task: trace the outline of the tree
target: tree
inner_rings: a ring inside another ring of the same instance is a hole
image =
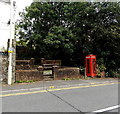
[[[97,61],[99,65],[103,65],[107,68],[106,70],[108,71],[112,69],[117,71],[120,67],[120,31],[120,2],[116,3],[100,2],[102,3],[96,2],[98,3],[81,2],[77,3],[73,2],[63,2],[65,3],[59,2],[50,2],[44,3],[40,2],[42,3],[32,3],[24,12],[20,13],[21,17],[21,20],[19,20],[18,24],[20,39],[20,41],[25,42],[26,46],[33,49],[35,51],[34,52],[33,56],[38,57],[44,57],[48,59],[61,59],[69,65],[72,63],[72,65],[76,65],[80,66],[80,65],[84,66],[84,60],[85,56],[89,54],[93,54],[97,55]]]
[[[70,59],[74,50],[73,49],[74,36],[71,31],[67,28],[60,26],[54,26],[49,30],[48,34],[44,40],[43,40],[46,45],[46,49],[49,54],[48,53],[49,57],[49,58],[54,59],[60,59],[65,63],[69,61],[70,61]]]

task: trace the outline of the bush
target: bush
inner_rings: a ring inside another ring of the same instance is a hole
[[[108,76],[111,77],[116,77],[120,78],[120,71],[110,70],[109,69]]]
[[[106,69],[105,65],[103,64],[99,65],[97,65],[97,76],[101,76],[101,72],[105,71]]]
[[[106,68],[104,64],[102,64],[100,65],[99,66],[100,73],[101,72],[106,70]]]

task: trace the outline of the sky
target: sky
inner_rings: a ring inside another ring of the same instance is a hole
[[[9,22],[10,16],[10,5],[8,4],[6,4],[2,2],[0,2],[0,52],[4,46],[5,49],[7,49],[7,41],[9,37],[10,39],[10,25],[7,24],[8,20]],[[16,1],[16,5],[15,20],[16,20],[20,18],[19,16],[19,12],[23,11],[23,9],[27,6],[29,6],[32,2],[34,0],[13,0]]]
[[[34,0],[14,0],[16,1],[16,5],[17,9],[16,12],[17,14],[16,15],[17,17],[15,18],[18,18],[18,13],[19,11],[23,11],[23,9],[27,6],[29,6],[32,2]]]

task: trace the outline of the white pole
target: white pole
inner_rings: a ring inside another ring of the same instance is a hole
[[[10,3],[10,37],[9,48],[8,53],[9,51],[9,60],[8,73],[8,84],[11,85],[12,83],[12,51],[14,51],[10,49],[12,49],[12,40],[14,37],[14,25],[13,12],[13,7],[14,9],[13,4],[13,0],[11,0]]]

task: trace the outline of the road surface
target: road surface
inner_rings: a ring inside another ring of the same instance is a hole
[[[114,112],[118,113],[118,107],[120,106],[118,102],[118,87],[119,83],[115,82],[116,83],[103,83],[95,84],[95,83],[79,85],[79,86],[70,87],[56,88],[52,87],[48,89],[42,90],[33,90],[35,89],[23,91],[22,90],[18,91],[3,91],[3,94],[1,95],[2,99],[2,112],[79,112],[89,114],[101,112]]]

